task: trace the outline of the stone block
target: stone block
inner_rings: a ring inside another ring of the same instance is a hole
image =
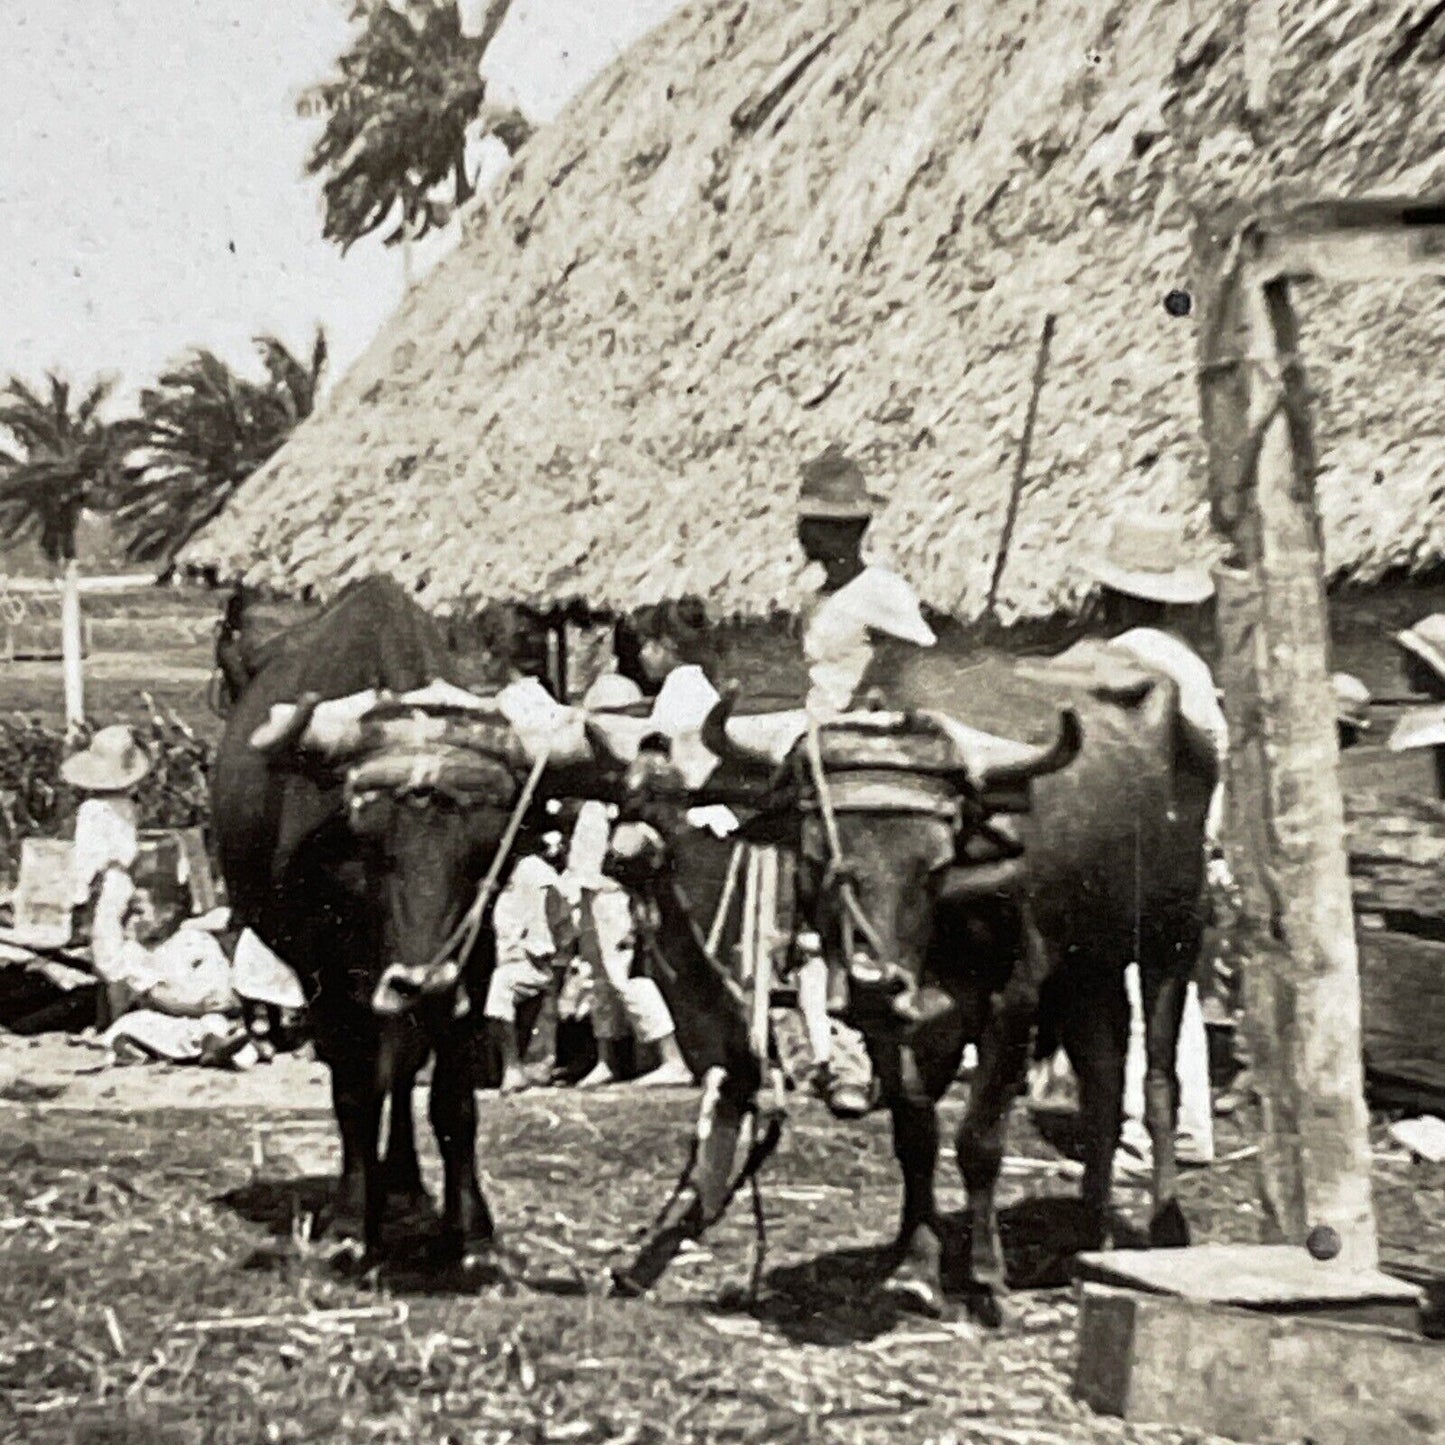
[[[1082,1287],[1075,1395],[1094,1410],[1136,1423],[1169,1425],[1259,1445],[1307,1440],[1316,1445],[1422,1445],[1445,1438],[1445,1347],[1398,1331],[1230,1307],[1085,1283]]]

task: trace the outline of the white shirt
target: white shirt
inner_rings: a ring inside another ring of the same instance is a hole
[[[1206,827],[1207,838],[1212,843],[1219,842],[1223,809],[1223,780],[1228,757],[1228,727],[1211,670],[1206,662],[1186,643],[1171,634],[1153,628],[1135,628],[1113,639],[1109,645],[1127,653],[1145,667],[1168,676],[1178,685],[1181,711],[1185,721],[1212,743],[1219,768],[1219,781],[1212,795]]]
[[[804,629],[803,650],[811,684],[805,707],[817,718],[847,711],[873,656],[872,632],[879,632],[923,647],[933,646],[938,639],[923,617],[918,598],[907,582],[882,566],[868,565],[857,577],[833,593],[824,595],[813,608]]]
[[[557,948],[547,910],[548,893],[560,886],[559,874],[543,859],[532,854],[518,861],[506,886],[497,898],[493,912],[493,927],[497,939],[497,964],[544,960],[554,955]]]
[[[105,796],[91,797],[81,804],[76,814],[74,859],[75,902],[81,906],[88,903],[95,880],[112,867],[129,872],[138,857],[138,804],[128,796]]]

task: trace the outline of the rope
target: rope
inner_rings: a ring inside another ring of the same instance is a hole
[[[842,913],[841,919],[844,957],[851,961],[854,951],[854,931],[862,935],[881,961],[885,952],[882,941],[858,902],[850,881],[841,871],[845,863],[835,810],[823,762],[818,727],[814,719],[810,718],[805,735],[805,747],[830,856],[830,865],[837,878],[837,891]]]
[[[533,798],[548,764],[548,753],[545,749],[534,763],[523,787],[488,871],[479,885],[475,899],[456,927],[426,966],[428,971],[440,965],[457,953],[463,963],[471,952],[481,931],[484,916]]]
[[[725,881],[705,943],[707,954],[715,954],[720,942],[732,904],[748,845],[738,842],[733,848]]]

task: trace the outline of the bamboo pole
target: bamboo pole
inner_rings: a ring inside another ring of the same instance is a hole
[[[67,562],[63,576],[61,606],[61,640],[66,736],[72,739],[84,724],[84,699],[82,621],[78,564],[72,559]]]
[[[1033,377],[1023,433],[1012,479],[1003,529],[987,596],[985,611],[987,616],[993,615],[999,587],[1010,549],[1022,491],[1026,478],[1041,391],[1046,371],[1057,318],[1053,312],[1045,316]]]
[[[1299,1244],[1320,1225],[1336,1233],[1345,1263],[1374,1268],[1379,1250],[1370,1192],[1368,1118],[1364,1100],[1359,979],[1332,692],[1321,536],[1314,494],[1315,465],[1297,331],[1285,281],[1264,281],[1250,269],[1247,241],[1238,266],[1219,283],[1204,311],[1201,402],[1210,455],[1214,519],[1231,546],[1230,564],[1219,573],[1220,678],[1231,735],[1229,853],[1252,927],[1245,987],[1247,1041],[1262,1104],[1261,1189],[1266,1237]]]

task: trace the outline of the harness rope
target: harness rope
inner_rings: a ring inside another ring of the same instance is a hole
[[[482,928],[484,916],[495,892],[501,873],[514,846],[523,821],[548,764],[549,751],[545,748],[535,762],[524,784],[488,871],[478,886],[476,896],[457,926],[440,947],[425,967],[427,973],[440,966],[455,954],[462,963],[469,957]]]

